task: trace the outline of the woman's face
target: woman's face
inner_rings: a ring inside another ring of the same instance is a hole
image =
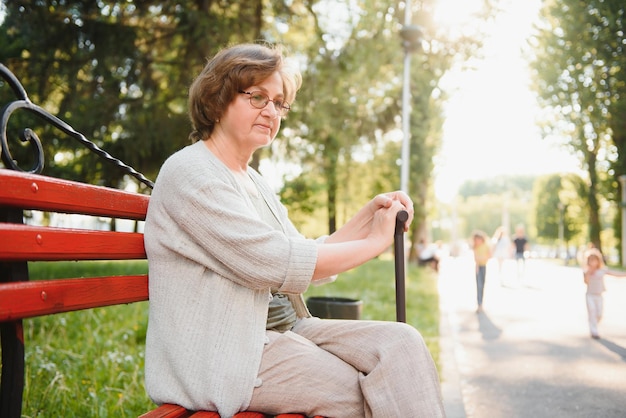
[[[279,72],[275,73],[257,85],[250,86],[245,89],[246,93],[258,91],[267,95],[271,101],[263,108],[259,109],[250,104],[250,94],[239,93],[227,108],[219,124],[221,128],[230,140],[235,142],[240,149],[248,149],[252,152],[259,148],[269,145],[277,134],[281,123],[281,111],[275,107],[273,100],[284,100],[283,89],[283,82]]]

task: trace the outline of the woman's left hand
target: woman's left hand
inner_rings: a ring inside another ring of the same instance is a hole
[[[408,212],[409,217],[405,224],[405,232],[407,231],[413,219],[414,212],[413,203],[408,195],[401,191],[396,191],[377,195],[361,208],[357,214],[353,217],[343,226],[336,231],[327,238],[325,242],[332,243],[350,241],[364,238],[371,234],[374,220],[377,212],[381,209],[389,210],[396,202],[396,207],[392,209],[394,218],[399,211],[404,209]],[[392,232],[389,236],[393,236]]]
[[[371,201],[374,206],[374,211],[378,210],[378,209],[383,207],[388,208],[392,206],[393,201],[397,201],[401,203],[404,208],[408,213],[409,217],[405,224],[405,232],[407,231],[413,219],[414,215],[414,208],[413,203],[411,199],[405,192],[401,191],[395,191],[377,195]]]

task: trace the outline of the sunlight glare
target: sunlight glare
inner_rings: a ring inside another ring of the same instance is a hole
[[[472,59],[472,68],[456,68],[448,72],[441,82],[443,90],[451,96],[445,106],[442,147],[436,159],[435,176],[435,191],[439,200],[448,202],[455,198],[459,186],[467,180],[486,179],[501,175],[535,175],[578,171],[577,159],[546,139],[542,139],[537,123],[540,112],[535,95],[531,88],[530,70],[522,51],[538,13],[541,0],[502,0],[499,4],[501,11],[488,26],[489,32],[485,41],[482,59],[477,57]],[[440,0],[449,10],[460,9],[466,10],[470,6],[463,0]],[[468,3],[481,3],[477,0],[473,0]]]
[[[481,8],[482,1],[478,0],[437,0],[437,5],[433,16],[435,23],[451,28],[460,25],[468,24],[472,20],[472,16],[478,12]]]

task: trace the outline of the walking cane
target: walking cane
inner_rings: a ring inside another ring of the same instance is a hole
[[[408,211],[402,210],[397,213],[395,230],[394,235],[394,248],[395,270],[396,292],[396,322],[406,322],[405,280],[405,265],[404,242],[404,233],[405,223],[408,219]]]

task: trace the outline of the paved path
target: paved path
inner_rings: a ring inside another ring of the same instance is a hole
[[[515,261],[506,261],[501,277],[495,260],[488,267],[483,313],[476,314],[476,296],[473,261],[470,257],[449,258],[442,262],[439,275],[442,345],[442,388],[448,418],[525,418],[626,417],[626,278],[608,278],[604,317],[600,325],[601,340],[592,340],[589,335],[581,270],[576,267],[566,267],[541,260],[528,260],[523,278],[518,281]]]

